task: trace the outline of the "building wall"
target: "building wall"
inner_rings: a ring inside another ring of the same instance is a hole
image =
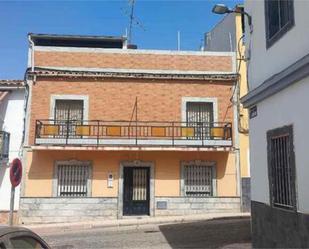
[[[20,214],[21,214],[19,222],[22,224],[35,224],[69,222],[96,221],[105,221],[109,219],[116,219],[118,211],[117,198],[113,197],[99,198],[43,198],[21,197]],[[240,209],[239,197],[229,197],[215,198],[211,197],[205,198],[163,197],[156,197],[155,202],[167,202],[167,208],[163,210],[155,206],[154,211],[154,216],[165,216],[186,215],[210,213],[238,213]]]
[[[181,52],[161,51],[133,50],[111,49],[113,50],[103,49],[61,48],[36,47],[34,56],[35,60],[35,66],[46,67],[63,67],[102,68],[138,69],[163,70],[203,71],[230,72],[234,70],[233,66],[234,62],[233,54],[225,53],[219,53],[209,54],[202,52]]]
[[[247,66],[244,60],[240,61],[240,59],[244,59],[245,53],[245,47],[244,42],[245,38],[241,39],[243,35],[242,24],[242,15],[240,14],[232,13],[227,15],[218,23],[214,27],[211,31],[206,34],[205,39],[205,51],[231,51],[235,52],[237,60],[236,67],[237,72],[240,76],[239,81],[239,91],[240,98],[248,93],[247,70]],[[249,152],[249,134],[246,132],[239,134],[240,161],[241,169],[241,177],[250,177]],[[239,110],[240,119],[239,121],[240,125],[243,129],[248,130],[249,128],[248,123],[248,111],[243,108],[242,104],[238,104],[240,105]]]
[[[185,161],[198,160],[213,161],[217,161],[217,195],[223,197],[232,197],[236,196],[236,178],[235,155],[233,152],[165,152],[161,151],[141,152],[117,151],[70,151],[63,150],[59,151],[35,151],[27,153],[27,166],[25,182],[25,193],[24,197],[52,197],[52,183],[54,168],[54,162],[57,160],[91,160],[93,169],[92,190],[92,197],[118,197],[118,184],[120,161],[132,161],[137,160],[154,162],[155,166],[155,197],[180,197],[180,162]],[[107,178],[109,173],[112,173],[114,177],[113,188],[107,188]]]
[[[218,122],[233,122],[233,107],[230,101],[232,94],[232,82],[212,81],[172,80],[154,80],[110,79],[99,80],[83,79],[74,79],[70,80],[66,79],[48,78],[46,79],[38,79],[32,89],[30,133],[30,145],[34,142],[35,120],[40,119],[46,119],[50,118],[51,95],[87,95],[89,98],[89,119],[112,120],[130,120],[136,98],[138,98],[138,121],[181,121],[181,109],[182,97],[208,97],[217,98],[218,106]]]
[[[19,157],[19,153],[21,144],[23,129],[24,105],[24,89],[12,91],[4,100],[1,104],[0,109],[0,118],[3,122],[2,130],[6,131],[10,133],[9,161],[10,163],[14,158]],[[10,201],[11,185],[9,177],[9,163],[0,165],[0,211],[5,211],[10,209]],[[15,190],[15,195],[14,210],[18,209],[19,203],[19,197],[20,187],[18,186]]]
[[[232,13],[228,15],[225,15],[223,19],[214,26],[213,29],[205,34],[205,39],[204,50],[207,51],[219,51],[232,52],[236,51],[237,42],[236,29],[236,13]]]
[[[309,85],[309,77],[296,82],[288,82],[294,84],[257,103],[257,116],[250,120],[250,154],[252,181],[252,223],[253,247],[262,248],[288,248],[292,247],[305,248],[309,246],[309,235],[308,214],[309,210],[308,191],[308,183],[309,171],[307,165],[309,160],[307,148],[307,127],[308,117],[303,113],[307,113]],[[265,1],[245,1],[245,10],[252,16],[253,30],[251,34],[247,31],[247,54],[250,59],[248,63],[248,80],[252,91],[268,79],[274,79],[277,74],[289,67],[309,53],[309,38],[305,31],[307,30],[309,1],[294,1],[294,11],[295,25],[270,47],[266,49],[266,39],[264,5]],[[296,174],[296,210],[292,211],[277,208],[270,205],[267,152],[267,131],[287,125],[293,125],[293,133]],[[286,77],[287,82],[293,77]],[[301,70],[293,72],[296,74]]]
[[[297,208],[298,212],[309,213],[308,185],[309,171],[307,165],[309,161],[309,156],[307,152],[307,145],[306,141],[308,136],[306,132],[307,128],[308,117],[300,114],[307,112],[307,107],[309,103],[307,96],[309,91],[309,79],[308,77],[280,92],[270,98],[268,98],[258,104],[258,116],[251,120],[250,124],[251,148],[253,152],[251,156],[253,180],[252,181],[252,198],[253,200],[269,204],[269,189],[267,163],[267,149],[266,132],[272,129],[292,124],[294,131],[294,143],[296,171]]]
[[[241,168],[241,177],[250,177],[249,148],[249,136],[248,132],[249,128],[249,123],[248,110],[244,108],[240,102],[239,105],[239,127],[244,131],[239,133],[240,162]],[[240,76],[239,81],[239,96],[240,98],[248,93],[247,69],[247,65],[245,60],[239,60],[244,59],[245,53],[245,46],[241,38],[243,34],[242,25],[242,18],[240,14],[236,14],[235,16],[236,30],[236,34],[235,38],[238,44],[237,45],[237,56],[238,60],[237,65],[238,72]]]
[[[269,190],[268,186],[266,132],[274,128],[280,127],[284,125],[293,124],[294,128],[294,141],[296,161],[298,202],[298,210],[301,212],[309,212],[309,201],[305,196],[306,180],[308,177],[308,172],[304,165],[308,162],[305,140],[306,132],[306,117],[300,114],[306,112],[306,93],[308,93],[308,77],[264,100],[257,104],[258,116],[250,120],[250,128],[251,170],[253,178],[252,181],[252,199],[261,202],[269,204]],[[309,53],[309,39],[305,31],[308,18],[306,11],[309,7],[309,1],[294,1],[294,10],[295,26],[269,48],[266,49],[264,6],[264,1],[245,1],[245,10],[252,16],[253,24],[253,31],[251,35],[248,32],[247,44],[250,49],[249,74],[248,78],[251,90],[262,84],[264,80],[278,73]],[[292,44],[295,49],[290,49]]]
[[[278,41],[268,49],[266,49],[265,17],[264,10],[264,1],[245,1],[245,9],[252,17],[253,31],[251,35],[248,28],[246,30],[247,44],[247,48],[250,48],[250,52],[247,52],[250,59],[248,72],[249,76],[250,90],[254,89],[274,74],[278,73],[304,56],[309,53],[309,37],[306,31],[308,29],[307,25],[309,18],[307,11],[309,8],[309,1],[300,1],[294,0],[294,6],[295,26],[290,30]]]
[[[239,97],[246,95],[248,91],[247,72],[247,66],[245,61],[243,60],[245,55],[245,49],[244,42],[245,38],[242,38],[243,34],[242,23],[242,15],[240,14],[232,13],[224,16],[221,21],[214,26],[214,28],[205,35],[205,51],[234,51],[236,55],[237,61],[236,69],[240,76],[239,79]],[[249,136],[248,131],[249,127],[248,112],[239,102],[239,117],[238,124],[239,128],[238,142],[240,162],[240,173],[242,180],[241,186],[242,190],[244,211],[248,211],[250,208],[250,174],[249,151]]]

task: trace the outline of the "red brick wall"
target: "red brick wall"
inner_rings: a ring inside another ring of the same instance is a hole
[[[78,79],[70,80],[66,79],[46,78],[47,79],[38,78],[32,89],[30,136],[30,143],[34,143],[35,119],[48,119],[50,114],[50,109],[51,95],[70,94],[89,96],[89,119],[112,120],[130,120],[131,115],[136,97],[138,97],[138,119],[141,121],[181,121],[181,101],[182,97],[216,97],[218,100],[218,121],[232,121],[233,115],[233,109],[231,105],[230,98],[232,94],[232,82],[218,82],[179,80],[149,80],[117,79],[106,79],[98,81],[87,79]]]
[[[35,51],[35,66],[74,67],[103,68],[141,69],[166,70],[178,70],[211,71],[232,71],[232,56],[216,56],[194,55],[160,54],[126,53],[94,53],[72,52],[57,52]]]

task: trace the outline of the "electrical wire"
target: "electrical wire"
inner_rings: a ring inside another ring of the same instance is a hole
[[[247,134],[249,133],[249,129],[247,127],[243,127],[242,125],[240,113],[240,90],[241,76],[240,72],[242,61],[246,61],[245,60],[242,55],[240,46],[240,42],[241,42],[245,35],[243,34],[239,39],[237,43],[237,51],[236,51],[238,55],[237,62],[238,62],[237,73],[238,77],[237,80],[232,96],[230,100],[232,103],[237,105],[237,113],[238,127],[238,131],[243,134]],[[236,95],[236,104],[234,101],[235,93]]]

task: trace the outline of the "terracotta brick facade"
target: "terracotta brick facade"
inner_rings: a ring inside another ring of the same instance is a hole
[[[87,95],[89,98],[89,120],[93,119],[97,119],[110,121],[115,120],[130,120],[136,97],[138,98],[138,121],[181,121],[181,109],[182,97],[206,97],[217,98],[218,104],[218,122],[232,122],[233,118],[233,108],[230,99],[232,95],[233,82],[214,81],[216,82],[185,80],[177,80],[115,79],[93,80],[95,79],[60,79],[56,78],[38,78],[35,84],[32,88],[31,115],[30,132],[30,144],[34,143],[35,119],[48,119],[50,115],[51,95]]]
[[[100,52],[96,53],[84,52],[35,51],[35,65],[43,67],[71,67],[94,68],[110,68],[133,69],[169,70],[198,71],[232,72],[233,68],[233,56],[224,56],[206,55],[197,54],[199,55],[189,54],[187,55],[174,53],[168,54],[160,54],[134,53],[130,51],[125,52],[122,50],[114,53],[108,52],[109,53]]]
[[[123,189],[123,167],[128,167],[128,162],[150,168],[150,185],[149,216],[195,214],[209,212],[239,212],[240,206],[237,183],[236,154],[230,144],[224,148],[217,145],[201,148],[197,144],[162,146],[155,143],[118,146],[112,145],[96,147],[86,143],[73,145],[53,146],[53,141],[48,145],[38,142],[39,146],[34,146],[36,120],[54,118],[52,107],[56,95],[71,95],[64,97],[74,99],[75,95],[89,103],[85,106],[88,120],[119,121],[130,121],[137,98],[137,121],[182,122],[185,118],[185,107],[190,98],[202,98],[214,103],[216,122],[234,122],[234,107],[231,101],[234,91],[235,76],[234,57],[228,53],[179,52],[153,51],[106,50],[102,49],[58,48],[40,48],[36,50],[34,59],[35,65],[34,72],[29,73],[31,97],[29,107],[28,134],[30,148],[26,152],[25,185],[21,203],[20,221],[31,223],[36,222],[68,222],[78,218],[85,220],[122,217],[124,203],[121,198]],[[80,209],[83,198],[74,199],[75,205],[69,204],[73,198],[50,198],[59,195],[55,179],[57,166],[56,161],[73,161],[91,161],[91,175],[90,198],[84,198],[92,206],[98,209],[91,212]],[[215,168],[211,186],[214,198],[191,198],[183,192],[183,162],[195,162],[199,165],[201,161],[214,163]],[[157,210],[158,202],[166,202],[167,210]],[[111,174],[113,178],[113,185],[109,187],[107,179]],[[88,68],[105,69],[105,72],[94,72]],[[71,206],[73,211],[68,212],[61,208]],[[46,202],[52,211],[46,211]],[[161,72],[150,70],[166,70]],[[74,211],[77,206],[79,211]],[[192,101],[204,101],[198,99]],[[86,134],[83,138],[88,139]],[[91,217],[84,214],[89,213]]]

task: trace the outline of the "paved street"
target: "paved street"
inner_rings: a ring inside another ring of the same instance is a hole
[[[250,242],[250,218],[233,219],[223,219],[207,221],[192,222],[188,223],[159,225],[143,225],[138,227],[134,226],[126,227],[102,228],[66,232],[62,232],[58,234],[41,234],[44,239],[54,248],[62,249],[71,248],[161,248],[241,248],[246,249],[251,247]]]

